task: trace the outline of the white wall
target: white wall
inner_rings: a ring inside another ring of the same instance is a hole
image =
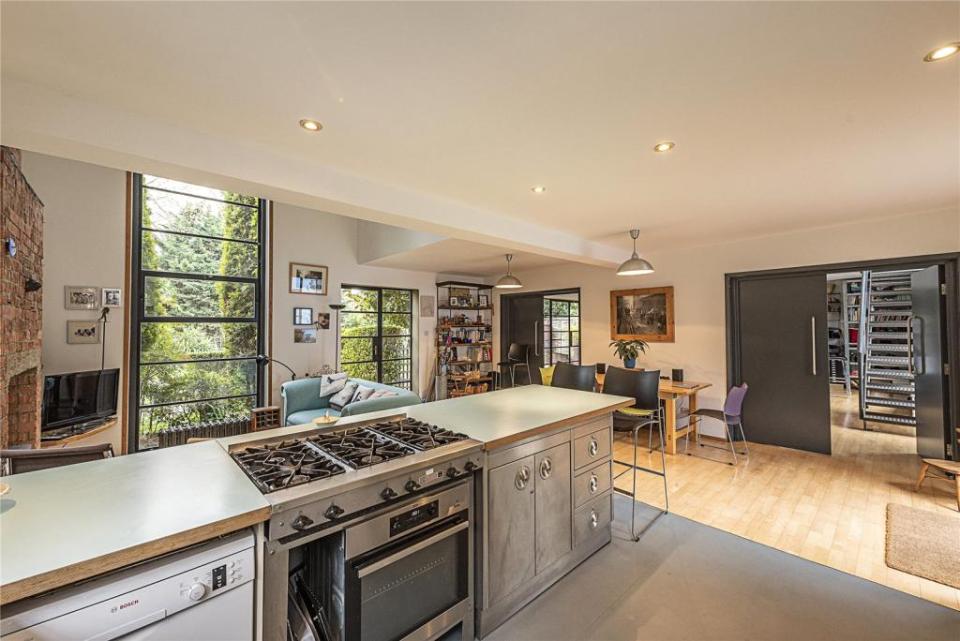
[[[68,320],[95,320],[101,309],[87,311],[66,310],[64,304],[64,286],[71,285],[123,288],[123,304],[128,304],[124,282],[126,194],[126,172],[24,151],[22,165],[24,174],[44,204],[43,329],[42,361],[44,374],[99,369],[101,361],[101,344],[69,345],[66,341],[66,324]],[[118,423],[115,427],[84,443],[112,442],[116,452],[120,452],[124,420],[122,403],[124,379],[123,354],[123,308],[111,308],[107,324],[105,367],[121,369],[121,391],[118,397]]]
[[[644,247],[646,257],[657,269],[649,276],[618,277],[613,270],[570,263],[517,273],[527,291],[572,287],[581,287],[582,363],[618,362],[609,347],[609,294],[611,290],[663,286],[674,286],[676,331],[674,343],[652,343],[648,353],[639,359],[639,366],[664,370],[684,368],[686,380],[711,382],[713,386],[700,394],[701,406],[719,408],[725,395],[726,376],[724,275],[728,273],[960,251],[960,210],[916,214],[883,220],[871,225],[849,225],[777,235],[712,246],[660,252]],[[499,308],[499,291],[495,296]]]
[[[414,289],[424,294],[435,295],[437,275],[433,272],[413,271],[363,265],[358,263],[359,220],[279,203],[275,203],[273,213],[273,325],[271,355],[289,365],[300,375],[320,369],[324,365],[334,366],[335,350],[335,316],[327,305],[338,300],[341,284],[378,286]],[[423,397],[428,396],[435,365],[435,318],[419,318],[419,304],[414,300],[414,322],[419,325],[417,358],[419,365],[418,393]],[[321,296],[289,293],[288,278],[290,262],[329,266],[328,296]],[[293,341],[293,307],[311,307],[315,312],[331,312],[331,330],[318,331],[318,344],[298,344]],[[285,368],[274,365],[272,377],[273,404],[280,404],[279,386],[291,377]]]

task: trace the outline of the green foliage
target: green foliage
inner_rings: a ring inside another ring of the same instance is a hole
[[[609,346],[614,348],[615,353],[622,361],[634,360],[638,357],[640,353],[645,353],[646,349],[649,345],[645,341],[639,340],[631,340],[622,339],[609,342]]]
[[[373,345],[378,335],[377,322],[378,298],[377,290],[355,289],[344,289],[341,298],[346,306],[340,313],[341,331],[340,361],[342,369],[352,377],[377,381],[376,365],[367,361],[373,360]],[[383,295],[382,336],[380,340],[383,352],[383,382],[389,384],[411,380],[410,359],[412,327],[411,322],[412,296],[410,291],[385,289]]]

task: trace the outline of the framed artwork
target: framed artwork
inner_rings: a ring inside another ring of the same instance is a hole
[[[122,307],[122,293],[120,288],[103,288],[101,291],[101,303],[103,307]]]
[[[674,342],[674,287],[667,287],[610,291],[610,307],[611,339],[637,339],[649,342]]]
[[[312,328],[294,328],[294,343],[317,343],[317,330]]]
[[[98,287],[74,286],[65,286],[65,309],[72,310],[89,310],[98,309],[100,305],[100,297]]]
[[[434,317],[435,295],[422,295],[419,297],[420,309],[420,317]]]
[[[318,329],[323,330],[330,330],[330,313],[322,313],[318,312],[317,317],[316,325]]]
[[[449,299],[449,306],[453,307],[457,307],[460,306],[460,298],[455,296],[451,296]]]
[[[313,325],[313,309],[304,307],[294,307],[294,316],[293,325]]]
[[[482,307],[486,307],[490,305],[489,298],[489,296],[485,294],[480,294],[479,297],[479,306]]]
[[[318,295],[327,295],[327,290],[328,270],[327,266],[310,265],[297,263],[290,263],[290,293]]]
[[[101,341],[98,319],[91,321],[67,321],[67,344],[97,344]]]

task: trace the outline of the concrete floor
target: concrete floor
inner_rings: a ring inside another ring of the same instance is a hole
[[[950,609],[669,513],[654,521],[638,543],[629,541],[620,523],[629,523],[629,498],[615,496],[615,540],[488,636],[485,641],[675,640],[802,641],[833,640],[930,640],[960,641],[960,612]],[[657,512],[642,503],[638,522],[649,522]]]

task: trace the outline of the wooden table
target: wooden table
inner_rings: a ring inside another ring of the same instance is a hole
[[[661,379],[659,387],[659,398],[664,401],[665,411],[666,454],[677,454],[677,442],[689,434],[689,436],[695,438],[700,417],[690,416],[688,425],[681,429],[677,429],[678,409],[678,404],[686,396],[689,400],[689,413],[692,414],[697,408],[697,393],[711,386],[711,383],[686,381],[682,382]],[[602,391],[605,374],[596,373],[598,391]]]

